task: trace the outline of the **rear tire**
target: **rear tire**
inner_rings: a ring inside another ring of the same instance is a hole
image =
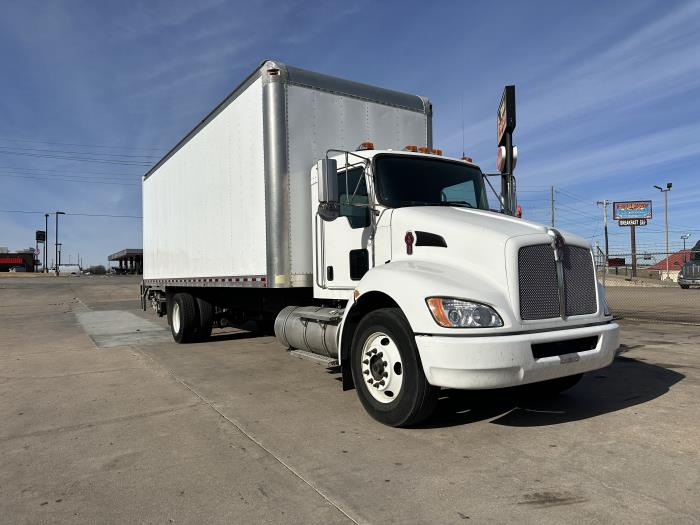
[[[426,379],[410,325],[402,312],[399,308],[383,308],[367,314],[360,322],[353,338],[351,353],[351,369],[358,396],[364,408],[374,419],[389,426],[400,427],[417,424],[429,417],[435,409],[438,389],[430,385]]]
[[[170,302],[171,311],[169,311],[169,315],[171,330],[174,339],[177,343],[182,344],[193,342],[197,337],[199,325],[199,319],[197,312],[195,299],[189,294],[185,293],[176,293]]]
[[[681,283],[680,287],[683,289],[689,289],[689,285],[682,285]]]
[[[213,325],[214,311],[213,305],[209,302],[201,298],[197,298],[198,321],[197,334],[197,341],[205,341],[209,339],[211,335]]]

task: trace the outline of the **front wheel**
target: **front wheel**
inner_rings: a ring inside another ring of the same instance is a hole
[[[681,289],[689,289],[689,285],[684,285],[682,284],[680,285]]]
[[[407,426],[421,422],[431,415],[437,403],[437,389],[429,384],[424,374],[411,328],[401,310],[397,308],[383,308],[370,313],[360,322],[353,338],[351,353],[351,366],[353,378],[359,398],[364,407],[373,418],[387,425],[395,427]]]

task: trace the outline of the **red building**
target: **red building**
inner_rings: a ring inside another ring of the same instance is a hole
[[[34,263],[34,253],[0,253],[0,272],[8,272],[12,267],[19,266],[23,266],[26,272],[33,272],[35,268]]]

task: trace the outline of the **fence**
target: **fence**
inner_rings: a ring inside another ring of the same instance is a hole
[[[632,253],[610,254],[606,266],[604,256],[596,255],[598,280],[605,285],[607,301],[614,315],[629,319],[700,324],[700,251],[685,250],[668,254],[663,251],[647,251],[636,254],[636,268],[632,264]]]

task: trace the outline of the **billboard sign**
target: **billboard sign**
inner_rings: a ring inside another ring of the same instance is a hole
[[[619,221],[633,219],[642,219],[647,220],[652,218],[652,202],[648,200],[642,201],[627,201],[613,202],[613,220],[617,220]]]
[[[46,238],[46,233],[45,231],[37,230],[36,233],[36,242],[45,242]]]
[[[516,126],[515,101],[515,85],[507,85],[504,89],[497,113],[497,142],[499,146],[503,145],[503,140],[506,132],[512,133]]]

